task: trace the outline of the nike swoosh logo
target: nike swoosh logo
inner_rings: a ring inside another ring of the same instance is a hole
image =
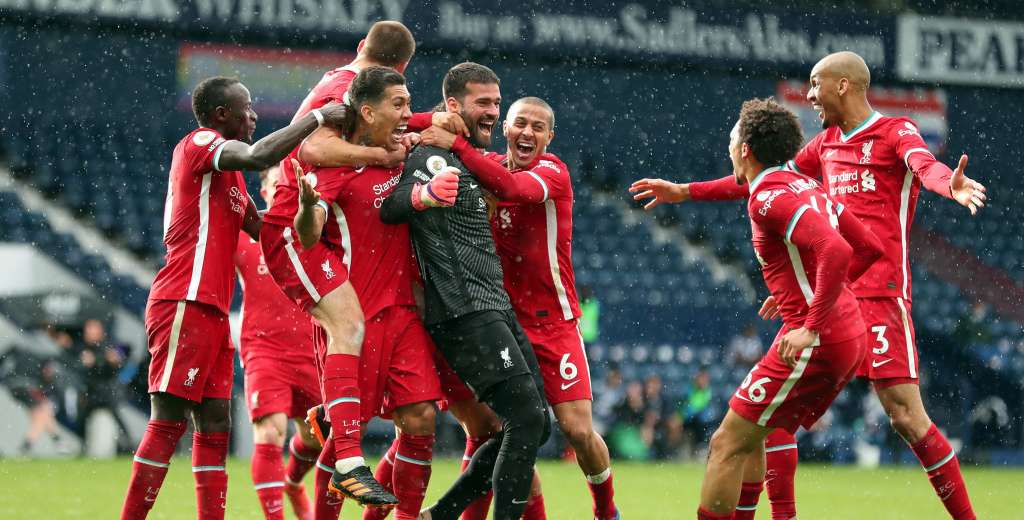
[[[154,497],[145,496],[144,499],[147,502],[155,502],[156,498]]]
[[[879,367],[893,360],[894,359],[890,358],[880,362],[872,361],[872,367],[875,368]]]
[[[578,379],[577,380],[570,383],[566,384],[565,383],[561,384],[561,389],[564,391],[578,383],[582,381]]]
[[[529,501],[527,500],[521,500],[521,501],[513,499],[512,502],[514,504],[525,504]]]
[[[469,185],[471,189],[475,189],[479,186],[478,185],[474,183],[470,183]]]
[[[345,435],[350,435],[354,433],[356,433],[360,431],[360,429],[354,429],[352,430],[347,430],[345,431]]]
[[[267,509],[267,513],[272,514],[279,512],[283,509],[283,506],[277,506],[279,507],[269,508]]]

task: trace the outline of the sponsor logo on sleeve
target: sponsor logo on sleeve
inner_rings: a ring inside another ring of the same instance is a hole
[[[902,129],[897,132],[900,137],[911,135],[916,135],[920,136],[918,129],[910,122],[904,122],[904,129]]]
[[[216,137],[216,133],[212,131],[204,130],[198,132],[194,134],[192,140],[195,145],[200,147],[205,146],[213,141]]]
[[[769,210],[771,209],[774,199],[786,191],[781,189],[777,189],[775,190],[759,192],[755,197],[757,201],[762,202],[762,207],[758,209],[758,213],[763,216],[766,216]]]
[[[418,169],[414,171],[413,176],[425,182],[429,182],[431,180],[431,176],[430,176]]]

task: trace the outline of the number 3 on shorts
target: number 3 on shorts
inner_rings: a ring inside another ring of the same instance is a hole
[[[567,353],[563,355],[559,365],[560,376],[565,380],[568,381],[575,380],[578,374],[578,369],[576,365],[569,361],[570,355],[571,354]]]
[[[871,327],[871,331],[877,334],[876,340],[880,346],[872,349],[872,352],[877,355],[885,354],[889,347],[889,341],[883,336],[886,330],[886,326],[882,325]]]

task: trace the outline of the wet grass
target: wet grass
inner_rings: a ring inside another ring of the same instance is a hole
[[[130,460],[124,458],[111,460],[0,460],[0,518],[116,519],[130,472]],[[912,467],[893,467],[870,470],[844,466],[802,465],[798,473],[797,490],[799,517],[808,519],[851,520],[875,519],[930,520],[948,518],[921,469]],[[695,464],[614,464],[616,498],[625,519],[694,519],[703,468]],[[966,477],[979,518],[1021,518],[1024,510],[1024,469],[967,468]],[[590,518],[590,496],[575,464],[545,461],[539,464],[549,518],[554,520]],[[150,519],[186,519],[195,517],[193,483],[187,458],[174,459],[170,472]],[[250,479],[247,460],[231,459],[229,466],[230,484],[227,519],[262,519]],[[450,483],[458,469],[456,460],[436,460],[428,500],[436,496]],[[360,509],[346,506],[341,517],[346,520],[360,519]],[[757,519],[768,519],[767,500],[762,494],[762,506]],[[311,476],[306,485],[313,488]]]

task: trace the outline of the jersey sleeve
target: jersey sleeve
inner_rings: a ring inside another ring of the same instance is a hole
[[[218,161],[224,146],[228,141],[218,133],[212,130],[201,130],[196,132],[185,142],[182,152],[193,173],[197,175],[203,175],[212,170],[219,171]]]
[[[787,235],[787,241],[793,244],[801,251],[809,250],[814,253],[816,270],[814,274],[815,284],[812,298],[808,302],[808,311],[803,327],[816,332],[821,332],[844,286],[849,269],[853,250],[849,244],[832,225],[827,217],[812,209],[807,210],[808,206],[803,206],[796,220],[793,220]]]
[[[737,184],[734,176],[730,175],[711,181],[701,181],[689,183],[690,196],[692,200],[705,201],[737,200],[746,198],[749,194],[749,189],[747,185],[741,185]]]
[[[821,132],[798,151],[795,157],[786,163],[788,168],[809,177],[817,179],[821,177],[820,146],[824,138],[825,132]]]
[[[784,238],[788,241],[793,230],[808,209],[813,211],[810,205],[805,204],[794,194],[787,189],[773,189],[769,186],[757,189],[749,201],[749,213],[753,222],[763,228],[771,231]]]
[[[402,174],[398,184],[392,191],[390,195],[384,200],[380,209],[380,219],[387,224],[397,224],[408,222],[416,212],[411,200],[413,187],[418,183],[423,184],[429,182],[431,178],[426,165],[428,154],[424,152],[423,147],[417,147],[406,160]]]
[[[420,113],[414,113],[408,122],[408,130],[418,132],[429,128],[432,124],[433,112],[424,112]]]
[[[896,124],[891,125],[889,139],[894,143],[898,155],[907,168],[919,178],[924,188],[951,199],[950,182],[953,172],[946,165],[935,159],[934,155],[928,150],[927,145],[923,140],[915,123],[907,118],[898,118]]]
[[[503,165],[487,157],[474,148],[462,136],[457,136],[452,150],[484,187],[503,202],[531,204],[544,202],[550,198],[558,198],[568,191],[569,183],[567,170],[564,165],[550,159],[542,159],[533,169],[517,172],[511,172]]]

